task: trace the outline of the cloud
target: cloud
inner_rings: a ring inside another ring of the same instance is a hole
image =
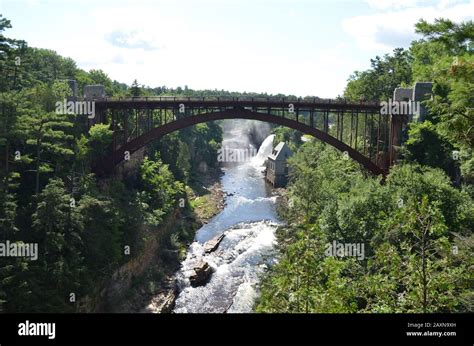
[[[143,33],[135,30],[130,32],[126,32],[119,30],[115,30],[105,35],[105,40],[112,45],[120,48],[135,49],[141,49],[149,51],[160,49],[152,44],[154,43],[149,41],[143,37]]]
[[[121,54],[117,54],[116,57],[115,55],[111,62],[117,64],[125,64],[125,61],[122,55]]]
[[[101,69],[113,79],[130,84],[135,78],[142,84],[152,86],[165,85],[172,87],[188,85],[192,89],[218,89],[293,94],[300,96],[311,95],[323,97],[335,97],[342,92],[348,76],[355,70],[360,68],[360,57],[347,54],[346,48],[333,41],[323,45],[315,45],[303,53],[293,48],[292,38],[283,38],[269,31],[260,33],[247,30],[241,22],[222,21],[222,13],[230,10],[225,6],[218,8],[208,17],[200,19],[190,10],[184,12],[178,7],[169,8],[148,3],[144,5],[105,7],[101,5],[87,10],[87,15],[69,27],[68,35],[43,35],[34,43],[38,46],[56,49],[62,55],[72,57],[82,69]],[[79,25],[83,25],[83,30],[70,30]],[[290,50],[288,42],[292,42]],[[268,34],[268,39],[262,40]]]
[[[412,41],[417,38],[416,34],[414,32],[402,31],[397,30],[393,28],[384,28],[376,30],[374,37],[375,42],[390,48],[399,47],[405,47]]]
[[[447,18],[457,22],[469,20],[473,18],[474,8],[474,1],[459,3],[461,2],[447,0],[434,4],[428,5],[423,1],[409,0],[403,1],[398,6],[392,0],[380,1],[378,8],[389,9],[394,7],[404,7],[398,10],[386,12],[378,12],[374,14],[353,17],[343,20],[342,24],[343,28],[357,43],[361,49],[368,50],[376,50],[387,51],[397,47],[408,47],[412,40],[418,38],[414,31],[414,25],[422,18],[428,21],[432,21],[436,18]]]
[[[466,1],[464,0],[365,0],[365,4],[366,3],[372,8],[383,11],[390,11],[404,9],[409,8],[428,7],[432,6],[443,9]]]
[[[366,3],[371,7],[380,10],[389,10],[405,8],[414,7],[420,4],[423,1],[417,0],[365,0]]]

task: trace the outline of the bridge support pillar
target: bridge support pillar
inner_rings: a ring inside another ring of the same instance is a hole
[[[408,114],[391,114],[391,118],[389,146],[389,162],[390,166],[394,164],[399,156],[399,148],[402,144],[404,139],[404,132],[406,128],[408,121]],[[412,101],[413,95],[413,88],[395,88],[393,95],[393,102],[406,102]]]
[[[391,167],[399,157],[399,148],[401,147],[403,140],[403,134],[406,128],[407,122],[407,117],[404,115],[391,115],[391,123],[389,147],[389,163]]]
[[[433,82],[416,82],[413,88],[395,88],[393,96],[393,101],[403,102],[420,102],[419,106],[414,106],[415,111],[414,114],[405,114],[391,115],[391,133],[389,145],[390,165],[394,164],[398,158],[399,153],[398,149],[406,139],[406,128],[409,121],[423,121],[427,114],[427,110],[424,104],[421,103],[431,97]]]

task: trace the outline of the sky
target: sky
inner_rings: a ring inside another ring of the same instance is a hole
[[[51,49],[64,56],[74,59],[79,67],[86,70],[101,69],[113,79],[130,85],[135,78],[141,84],[153,87],[165,85],[169,87],[186,86],[193,89],[217,89],[289,94],[303,96],[335,97],[342,94],[348,78],[355,70],[364,70],[370,68],[370,59],[390,52],[397,47],[407,48],[412,40],[419,38],[414,32],[414,24],[421,18],[430,21],[440,17],[452,19],[457,22],[474,19],[474,0],[229,0],[158,0],[154,1],[136,0],[127,1],[121,0],[0,0],[0,13],[11,21],[13,28],[6,31],[5,36],[26,40],[30,46]]]

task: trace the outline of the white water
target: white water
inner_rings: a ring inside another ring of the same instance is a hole
[[[259,149],[257,154],[253,159],[251,163],[253,166],[259,168],[263,166],[268,156],[272,151],[273,147],[273,142],[275,135],[269,135],[262,143]]]
[[[272,151],[273,134],[265,139],[256,156],[247,162],[226,167],[222,179],[223,191],[228,194],[225,208],[206,225],[199,229],[177,276],[181,291],[176,301],[174,312],[180,313],[193,312],[251,312],[258,293],[259,277],[265,267],[273,261],[273,251],[275,240],[274,232],[278,224],[275,208],[275,197],[269,196],[270,192],[263,178],[264,160]],[[204,286],[194,288],[190,286],[189,279],[195,264],[203,258],[214,270],[210,281]],[[247,149],[249,145],[240,128],[246,124],[242,121],[236,124],[242,125],[225,131],[223,145],[240,149]],[[204,243],[222,233],[226,233],[224,238],[216,251],[206,255],[203,250]]]

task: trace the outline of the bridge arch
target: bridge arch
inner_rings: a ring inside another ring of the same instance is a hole
[[[153,141],[165,135],[184,128],[202,123],[218,120],[231,119],[242,119],[255,120],[272,123],[291,128],[312,136],[328,144],[342,152],[347,152],[349,156],[375,175],[386,174],[384,170],[358,151],[327,133],[292,119],[281,117],[271,114],[259,112],[242,108],[234,108],[220,111],[216,111],[180,118],[152,129],[148,132],[128,142],[115,151],[102,162],[102,172],[110,172],[118,164],[124,160],[127,151],[131,154]]]

